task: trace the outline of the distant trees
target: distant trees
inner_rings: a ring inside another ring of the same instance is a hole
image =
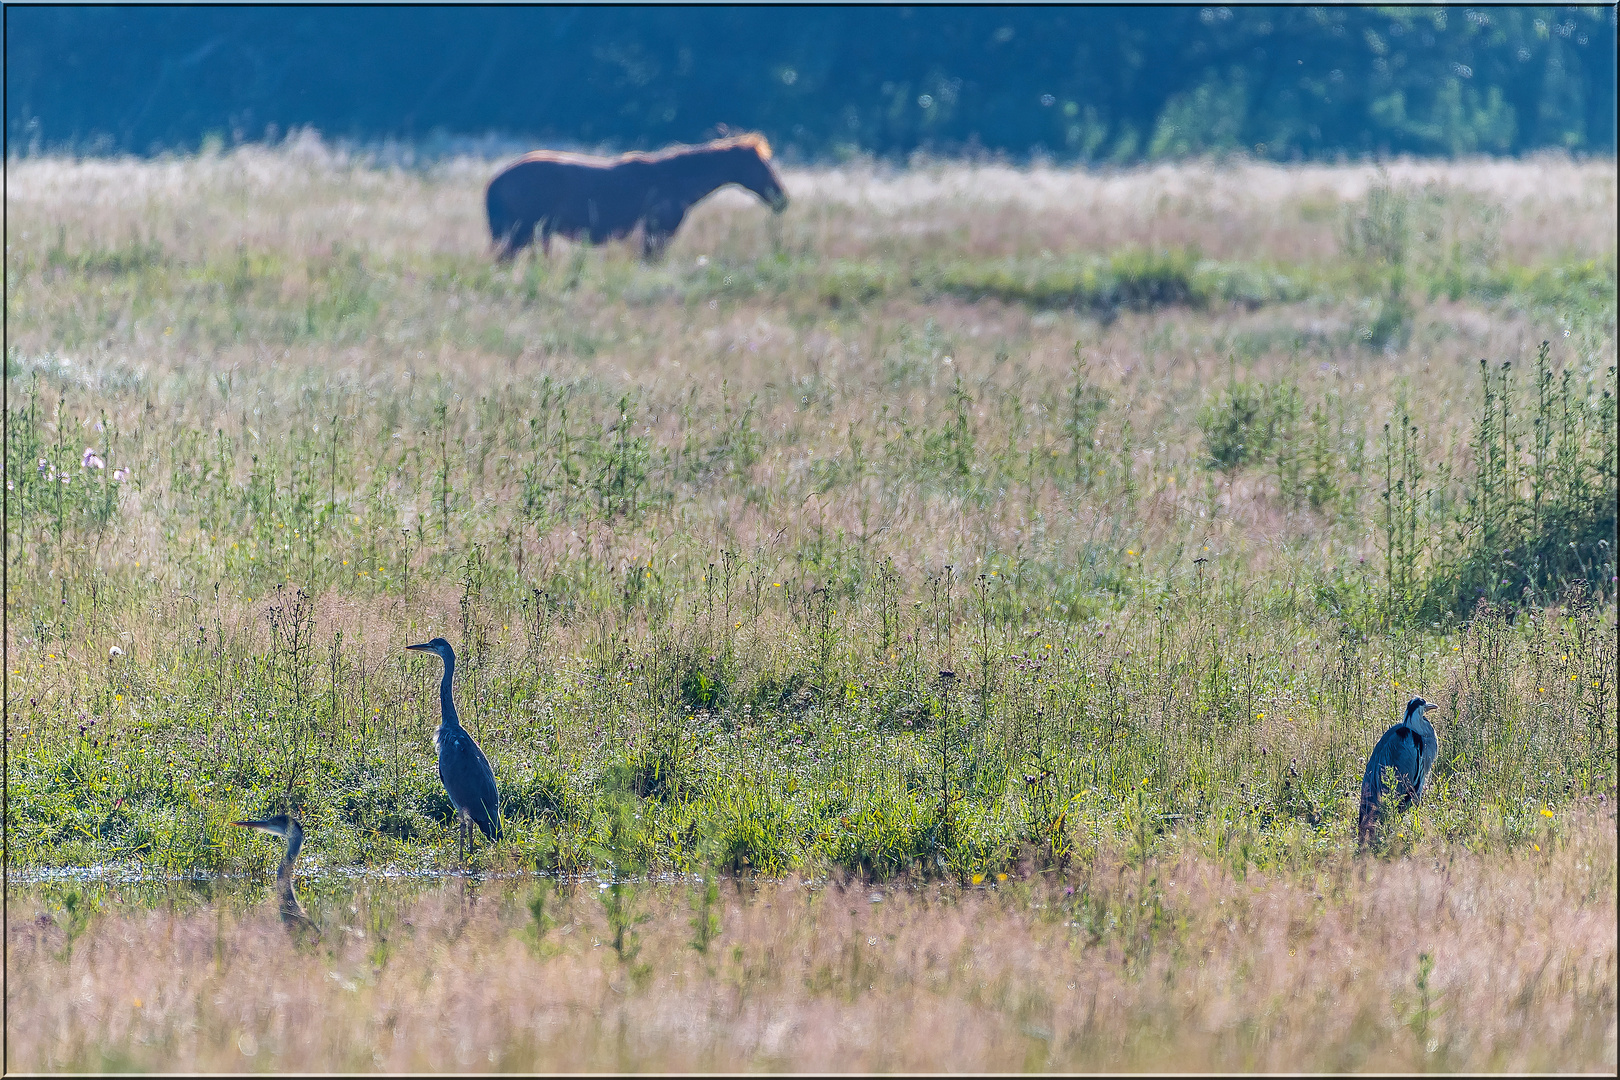
[[[718,125],[763,130],[776,145],[807,155],[991,152],[1119,163],[1234,150],[1277,160],[1371,153],[1514,154],[1544,148],[1613,153],[1615,145],[1616,26],[1614,8],[1113,7],[1071,8],[119,8],[66,7],[8,10],[7,132],[11,147],[135,151],[198,146],[207,135],[244,140],[300,125],[358,140],[505,133],[536,142],[634,148],[711,137]]]

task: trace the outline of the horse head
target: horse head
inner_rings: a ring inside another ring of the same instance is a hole
[[[788,204],[788,197],[779,177],[771,163],[772,151],[769,143],[763,135],[749,134],[733,137],[731,150],[737,165],[737,174],[733,179],[768,203],[776,213],[782,212]]]

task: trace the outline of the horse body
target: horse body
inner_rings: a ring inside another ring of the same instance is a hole
[[[541,150],[527,155],[499,173],[488,185],[486,203],[492,236],[502,259],[509,259],[539,232],[542,249],[548,251],[551,235],[601,242],[625,236],[641,225],[644,256],[660,254],[692,205],[723,185],[736,182],[781,211],[788,199],[771,164],[769,144],[760,136],[741,136],[692,147],[680,147],[654,154],[631,153],[613,159]]]

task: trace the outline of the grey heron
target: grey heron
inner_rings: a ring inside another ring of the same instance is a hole
[[[1385,732],[1376,745],[1367,763],[1362,786],[1358,830],[1358,844],[1365,845],[1371,837],[1384,791],[1383,773],[1386,767],[1394,768],[1396,793],[1399,797],[1398,806],[1403,807],[1421,798],[1426,788],[1427,778],[1437,756],[1438,744],[1436,733],[1425,714],[1437,706],[1416,695],[1408,702],[1402,721]]]
[[[410,650],[436,653],[444,663],[440,688],[441,722],[434,735],[439,775],[458,817],[458,857],[462,855],[463,843],[470,848],[472,823],[476,823],[489,840],[498,840],[502,837],[497,786],[491,766],[475,740],[460,724],[452,696],[452,682],[455,666],[455,652],[447,641],[440,636],[425,643],[406,646]]]
[[[299,821],[284,812],[267,819],[233,821],[232,825],[256,830],[284,838],[287,842],[285,854],[278,868],[276,881],[281,919],[289,926],[314,927],[293,891],[292,869],[303,844],[304,832]]]

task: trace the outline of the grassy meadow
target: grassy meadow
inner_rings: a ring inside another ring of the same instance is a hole
[[[655,265],[623,243],[492,262],[481,202],[490,161],[387,168],[306,138],[153,161],[28,158],[7,162],[6,852],[13,885],[9,989],[13,1068],[180,1067],[777,1067],[1446,1067],[1613,1068],[1615,1060],[1615,175],[1612,163],[1549,159],[1327,167],[1194,163],[1112,173],[938,163],[787,170],[783,216],[730,192],[701,205]],[[223,935],[268,955],[280,939],[260,905],[198,904],[174,877],[262,875],[281,846],[228,824],[289,809],[308,828],[302,889],[328,933],[263,970],[336,1004],[278,1036],[291,1013],[142,990],[170,1004],[92,1032],[132,990],[109,974],[123,942],[164,934],[176,962],[224,979]],[[439,663],[401,650],[439,634],[458,649],[457,705],[497,772],[507,839],[470,857],[486,893],[471,915],[459,881],[383,900],[345,874],[452,870],[455,834],[431,747]],[[1356,798],[1367,753],[1413,692],[1439,702],[1440,759],[1423,805],[1387,818],[1370,853],[1355,854]],[[472,955],[501,971],[473,1057],[442,1027],[334,1058],[338,1027],[375,1009],[431,1009]],[[408,959],[333,929],[370,905],[436,942]],[[1361,950],[1368,974],[1253,959],[1295,938]],[[1435,943],[1387,926],[1370,899],[1385,895],[1408,927],[1465,882],[1472,893]],[[151,883],[146,892],[48,872],[107,864]],[[857,941],[874,918],[911,950],[868,961]],[[550,1020],[517,1009],[523,979],[555,988]],[[590,1029],[579,1059],[547,1032],[568,1016]],[[1331,1001],[1353,1010],[1325,1037],[1300,1025]],[[1433,985],[1456,1007],[1410,1020]],[[56,1001],[47,988],[83,974],[84,993]],[[690,1028],[675,1012],[690,998],[710,1011]],[[963,958],[993,966],[987,982],[961,975]]]

